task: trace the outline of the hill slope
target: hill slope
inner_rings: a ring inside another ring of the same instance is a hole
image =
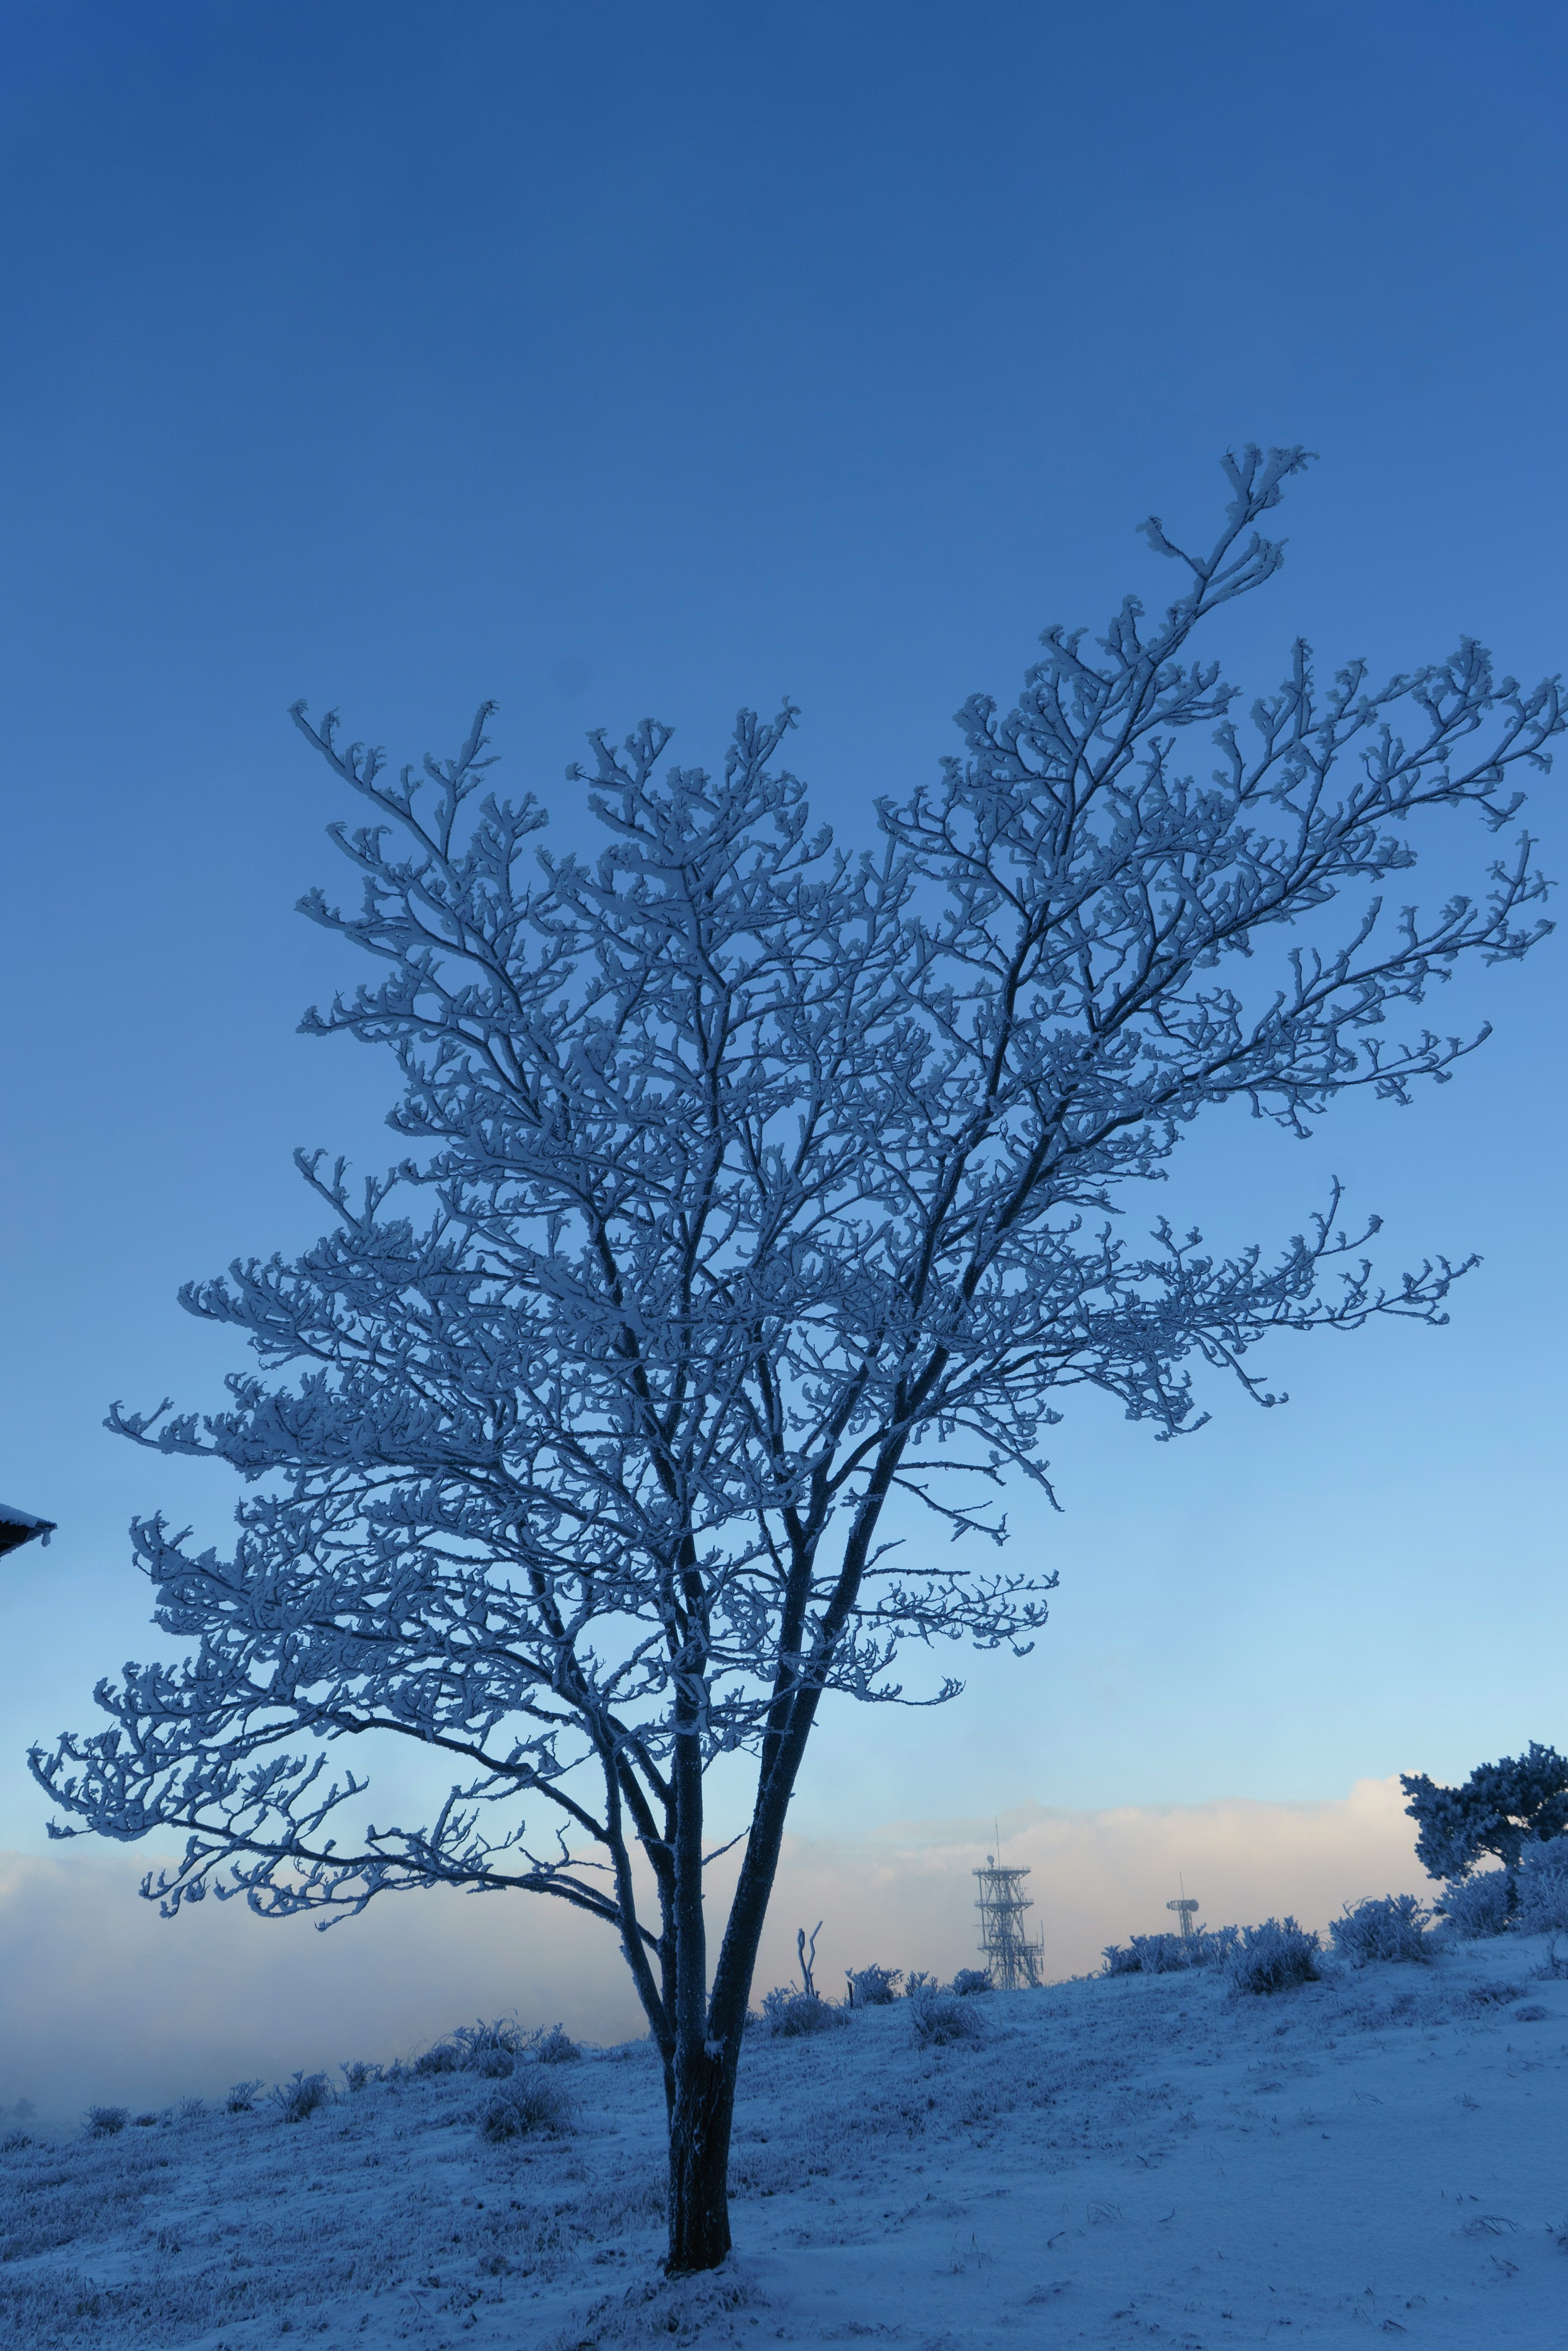
[[[106,2138],[10,2147],[0,2157],[0,2346],[245,2351],[291,2334],[324,2344],[508,2346],[877,2340],[918,2346],[1032,2343],[1205,2346],[1299,2339],[1362,2345],[1372,2332],[1430,2346],[1552,2346],[1568,2339],[1568,1981],[1540,1980],[1544,1944],[1524,1938],[1460,1947],[1431,1965],[1376,1968],[1268,1999],[1235,2000],[1205,1975],[1095,1980],[981,2001],[983,2041],[919,2051],[905,2004],[857,2013],[847,2029],[805,2041],[748,2041],[734,2145],[736,2260],[713,2279],[669,2287],[660,2281],[661,2099],[652,2051],[639,2043],[551,2070],[576,2107],[574,2134],[488,2144],[475,2124],[498,2085],[468,2074],[401,2076],[340,2097],[296,2126],[260,2111],[164,2116]]]

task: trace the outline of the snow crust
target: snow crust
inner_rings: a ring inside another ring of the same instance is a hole
[[[732,2166],[736,2256],[711,2279],[662,2280],[662,2100],[653,2049],[639,2042],[551,2070],[575,2102],[574,2133],[492,2145],[477,2127],[496,2083],[452,2074],[373,2083],[290,2126],[272,2112],[169,2114],[111,2137],[9,2145],[0,2156],[0,2346],[245,2350],[288,2336],[364,2345],[573,2346],[880,2341],[926,2351],[1006,2343],[1208,2346],[1297,2340],[1362,2346],[1372,2334],[1431,2346],[1545,2346],[1563,2341],[1568,2273],[1568,1980],[1553,1977],[1546,1938],[1451,1948],[1431,1965],[1376,1965],[1269,1998],[1236,1998],[1210,1974],[1087,1980],[977,2001],[988,2029],[979,2042],[919,2048],[907,2002],[856,2013],[846,2032],[790,2041],[747,2035]]]

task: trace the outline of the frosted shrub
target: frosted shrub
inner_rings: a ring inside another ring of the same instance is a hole
[[[1503,1934],[1510,1922],[1507,1872],[1499,1868],[1445,1885],[1433,1907],[1450,1936],[1459,1939],[1476,1939]]]
[[[1517,1875],[1517,1907],[1513,1922],[1520,1931],[1527,1933],[1552,1933],[1568,1930],[1568,1836],[1562,1836],[1525,1848]]]
[[[889,2004],[897,1999],[898,1986],[902,1979],[902,1971],[872,1965],[859,1970],[849,1971],[849,1980],[852,1990],[852,2006],[862,2007]]]
[[[1332,1923],[1330,1931],[1336,1955],[1358,1968],[1378,1961],[1429,1962],[1431,1939],[1425,1924],[1431,1914],[1411,1894],[1366,1899],[1353,1907],[1346,1904],[1343,1917]]]
[[[981,2012],[951,1995],[922,1989],[909,2003],[910,2023],[917,2048],[984,2039],[986,2029]]]
[[[1102,1973],[1108,1975],[1133,1973],[1161,1974],[1177,1972],[1191,1968],[1224,1963],[1240,1939],[1240,1930],[1231,1926],[1214,1930],[1200,1928],[1189,1938],[1168,1932],[1131,1937],[1128,1947],[1110,1946],[1104,1950]]]
[[[417,2056],[411,2071],[421,2077],[462,2072],[473,2072],[490,2079],[509,2077],[524,2050],[540,2042],[542,2034],[527,2036],[509,2019],[460,2028]]]
[[[104,2138],[118,2134],[124,2129],[130,2118],[129,2109],[123,2106],[95,2105],[87,2109],[84,2126],[88,2136]]]
[[[516,2057],[540,2035],[525,2035],[514,2019],[503,2018],[488,2022],[481,2021],[472,2025],[458,2028],[451,2037],[452,2044],[466,2054],[470,2064],[496,2053]]]
[[[270,2094],[271,2102],[276,2109],[280,2122],[305,2123],[317,2108],[331,2102],[332,2095],[327,2076],[323,2073],[306,2074],[297,2070],[288,2084],[276,2085]]]
[[[534,2036],[530,2043],[531,2053],[537,2064],[553,2064],[580,2061],[583,2051],[565,2032],[561,2024],[557,2023],[545,2030],[542,2030]]]
[[[467,2055],[457,2043],[454,2036],[439,2042],[421,2053],[413,2061],[411,2070],[415,2075],[422,2078],[468,2070]]]
[[[362,2093],[366,2088],[382,2078],[382,2067],[364,2061],[344,2062],[340,2067],[348,2091],[352,2094]]]
[[[512,2053],[498,2046],[491,2046],[475,2052],[468,2060],[464,2069],[477,2074],[485,2078],[500,2080],[510,2077],[515,2070],[517,2061]]]
[[[970,1997],[988,1992],[992,1989],[992,1980],[988,1970],[962,1969],[956,1973],[950,1988],[952,1994],[960,1998]]]
[[[1157,1974],[1179,1971],[1191,1963],[1180,1936],[1164,1932],[1131,1938],[1128,1947],[1111,1946],[1105,1949],[1103,1972],[1107,1975],[1137,1973]]]
[[[810,2035],[847,2024],[847,2011],[816,1995],[787,1986],[776,1988],[763,1997],[761,2022],[773,2037],[797,2037]]]
[[[573,2128],[572,2103],[564,2088],[555,2080],[530,2071],[514,2075],[497,2087],[479,2117],[481,2134],[493,2143],[532,2135],[565,2135]]]
[[[1184,1938],[1180,1934],[1161,1931],[1146,1937],[1132,1938],[1133,1947],[1139,1950],[1142,1972],[1152,1974],[1179,1973],[1198,1962],[1198,1952],[1193,1943]]]
[[[240,2081],[230,2087],[225,2099],[225,2111],[231,2114],[247,2113],[254,2111],[257,2097],[264,2085],[262,2080]]]
[[[1230,1986],[1237,1993],[1271,1994],[1321,1979],[1317,1962],[1321,1947],[1316,1933],[1303,1928],[1289,1915],[1282,1921],[1271,1918],[1257,1927],[1243,1928],[1225,1965]]]

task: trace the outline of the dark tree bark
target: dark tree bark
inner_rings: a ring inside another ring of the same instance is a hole
[[[684,2053],[678,2068],[670,2136],[669,2271],[672,2273],[701,2272],[719,2265],[730,2252],[732,2243],[728,2209],[728,2167],[739,2053],[738,2044],[721,2046],[716,2055],[704,2049]]]

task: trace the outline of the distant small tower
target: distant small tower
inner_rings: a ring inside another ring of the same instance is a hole
[[[1183,1896],[1167,1903],[1168,1911],[1179,1913],[1181,1937],[1184,1946],[1190,1947],[1194,1940],[1193,1920],[1199,1907],[1197,1899]]]
[[[985,1868],[973,1871],[981,1888],[976,1907],[981,1914],[981,1947],[995,1988],[1007,1991],[1040,1987],[1043,1939],[1030,1939],[1023,1915],[1033,1903],[1022,1890],[1022,1882],[1031,1874],[1027,1868],[998,1866],[994,1855],[988,1853]]]

